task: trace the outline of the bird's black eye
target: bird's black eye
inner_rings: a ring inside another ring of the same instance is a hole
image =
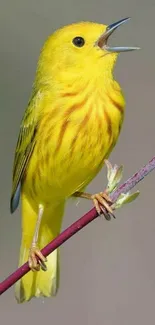
[[[75,46],[80,47],[84,46],[85,42],[84,38],[83,38],[79,36],[76,37],[72,40],[74,41],[72,41]]]

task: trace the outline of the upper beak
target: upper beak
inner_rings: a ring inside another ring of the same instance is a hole
[[[110,52],[123,52],[137,50],[141,48],[137,47],[111,47],[107,45],[107,42],[110,35],[120,26],[130,19],[129,17],[127,18],[123,18],[125,19],[119,20],[119,21],[112,24],[107,27],[105,32],[100,36],[96,44],[97,45],[102,49],[104,49]]]

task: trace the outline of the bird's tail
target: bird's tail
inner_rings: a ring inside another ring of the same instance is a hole
[[[42,270],[34,272],[30,271],[17,282],[15,286],[15,296],[19,304],[20,303],[25,301],[29,301],[33,297],[46,297],[55,296],[57,292],[59,285],[59,249],[57,249],[47,257],[46,267],[47,265],[47,271]],[[37,213],[34,211],[25,197],[23,197],[22,200],[22,216],[23,226],[21,246],[20,250],[19,267],[23,264],[28,260],[29,250],[31,245],[34,232],[35,225],[37,218]],[[38,246],[41,250],[45,246],[58,235],[60,231],[62,218],[64,210],[64,203],[56,208],[47,212],[45,209],[45,212],[40,229]]]

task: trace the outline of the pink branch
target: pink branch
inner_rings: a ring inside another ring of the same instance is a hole
[[[43,254],[45,257],[47,256],[60,246],[71,237],[81,229],[94,220],[98,217],[98,215],[95,208],[93,208],[87,213],[78,220],[75,222],[65,230],[51,242],[45,247],[41,250]],[[121,193],[126,193],[129,191],[139,182],[149,173],[155,168],[155,157],[154,157],[150,160],[148,164],[143,167],[136,173],[131,177],[124,183],[117,188],[111,195],[112,200],[115,202]],[[30,269],[27,262],[19,268],[9,276],[6,279],[0,283],[0,294],[4,293],[4,292],[12,286],[17,281],[30,271]]]

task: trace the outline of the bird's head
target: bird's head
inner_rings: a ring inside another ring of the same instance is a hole
[[[52,75],[53,73],[57,74],[62,73],[60,74],[77,75],[83,73],[87,73],[92,76],[98,73],[100,74],[103,70],[112,73],[118,54],[118,53],[123,52],[132,51],[139,48],[135,47],[111,47],[109,44],[109,39],[115,30],[130,18],[126,18],[110,25],[104,25],[96,23],[90,22],[85,22],[75,23],[61,28],[53,33],[47,40],[44,45],[40,58],[40,66],[42,67],[42,71],[45,77],[47,73]]]

